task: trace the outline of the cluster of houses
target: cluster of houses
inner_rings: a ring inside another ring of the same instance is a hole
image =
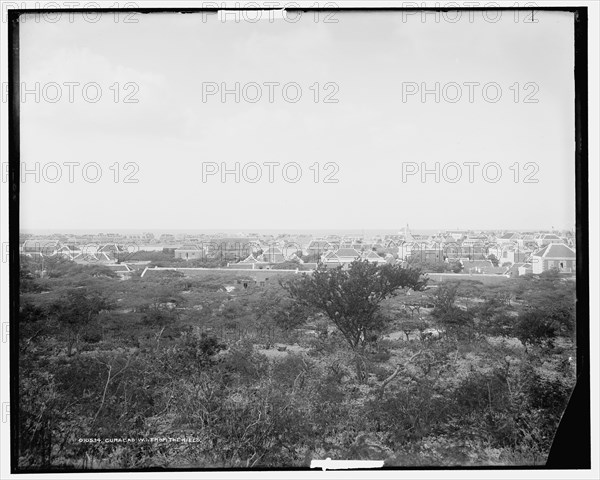
[[[40,271],[44,273],[44,262],[53,259],[61,258],[83,264],[100,264],[114,272],[118,276],[124,279],[130,277],[132,272],[131,266],[121,260],[129,255],[127,247],[113,243],[94,243],[82,245],[64,244],[57,240],[53,239],[46,240],[32,239],[27,239],[19,246],[20,254],[40,262],[41,267]]]
[[[123,233],[100,232],[96,233],[55,233],[50,235],[42,236],[25,233],[20,233],[21,241],[32,240],[48,242],[55,241],[65,245],[82,245],[95,243],[100,244],[149,244],[156,243],[160,241],[154,234],[149,232],[143,233]],[[164,240],[168,240],[167,236]]]
[[[43,241],[30,239],[23,242],[20,246],[20,253],[32,257],[44,258],[61,257],[74,261],[84,261],[113,262],[118,260],[119,256],[127,253],[126,247],[113,243],[87,243],[83,245],[69,244],[65,244],[57,240],[47,240]]]
[[[288,264],[281,268],[290,268],[289,261],[303,266],[301,270],[312,270],[319,264],[330,266],[346,266],[356,260],[365,260],[379,264],[416,261],[424,264],[449,263],[460,266],[461,273],[515,276],[531,273],[538,274],[554,268],[566,273],[575,273],[575,240],[573,232],[480,232],[452,230],[429,235],[412,233],[407,227],[397,234],[367,236],[361,235],[331,235],[315,238],[309,235],[275,235],[219,236],[196,238],[175,247],[169,243],[163,250],[171,252],[174,258],[188,261],[215,258],[225,260],[229,268],[258,270],[267,269],[277,269],[279,265]],[[116,269],[119,275],[126,275],[130,268],[121,260],[127,252],[127,247],[115,242],[76,244],[66,243],[52,238],[44,240],[30,238],[22,242],[20,249],[22,254],[42,258],[59,256],[77,262],[100,262]],[[143,234],[145,240],[150,239],[150,234]]]
[[[372,250],[365,250],[359,251],[353,248],[340,248],[334,251],[328,251],[313,262],[305,261],[302,254],[297,251],[290,254],[286,254],[283,249],[277,246],[271,246],[257,255],[251,254],[246,258],[236,264],[236,266],[249,265],[251,269],[262,268],[267,268],[275,264],[289,262],[296,262],[306,267],[315,268],[319,263],[334,266],[347,265],[357,260],[366,260],[377,263],[395,262],[394,256],[388,255],[387,259],[382,257]]]
[[[398,234],[369,237],[332,235],[317,238],[293,239],[286,237],[264,240],[256,236],[215,238],[211,241],[185,245],[174,251],[175,257],[187,260],[219,257],[228,259],[228,266],[240,269],[277,269],[277,265],[292,261],[312,269],[318,264],[329,266],[345,266],[356,260],[366,260],[377,263],[418,262],[425,264],[447,263],[458,264],[462,273],[515,276],[530,273],[538,273],[555,268],[566,273],[575,273],[574,236],[572,232],[551,233],[547,232],[477,232],[453,230],[431,235],[413,234],[407,227]]]

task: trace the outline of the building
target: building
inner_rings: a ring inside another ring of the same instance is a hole
[[[311,256],[313,255],[320,256],[332,249],[332,247],[330,243],[324,240],[312,240],[309,244],[306,249],[307,255]]]
[[[563,244],[564,240],[555,234],[542,234],[537,237],[535,241],[539,247],[541,247],[552,244]]]
[[[510,267],[503,267],[500,265],[496,267],[494,266],[492,261],[488,260],[469,260],[467,261],[461,261],[463,268],[462,273],[475,274],[498,275],[504,275],[509,274]]]
[[[375,263],[380,264],[388,263],[387,260],[379,255],[374,251],[365,251],[362,256],[362,259],[371,262]]]
[[[176,258],[187,260],[192,260],[201,259],[205,258],[204,249],[197,245],[193,244],[188,244],[174,250],[175,259]]]
[[[466,238],[461,242],[461,246],[465,247],[482,246],[483,246],[488,242],[487,237],[483,236],[470,236]]]
[[[553,269],[557,269],[561,272],[568,273],[574,273],[576,268],[576,255],[574,250],[570,247],[563,243],[554,243],[546,246],[540,250],[532,254],[531,259],[532,269],[532,273],[539,274],[545,271]]]
[[[268,263],[282,263],[286,261],[286,259],[282,251],[279,247],[273,245],[264,250],[261,256],[261,261]]]
[[[514,244],[518,243],[520,237],[521,236],[516,233],[512,232],[508,232],[496,238],[496,243],[500,245]]]
[[[40,240],[28,239],[21,245],[20,250],[21,253],[32,257],[52,257],[58,254],[61,247],[60,242],[53,240]]]
[[[351,263],[356,260],[360,258],[360,253],[356,249],[350,248],[341,248],[335,252],[336,258],[342,263]]]
[[[243,260],[242,260],[235,265],[253,265],[259,263],[259,260],[252,254],[251,253],[248,257]]]
[[[451,236],[454,241],[458,241],[463,239],[467,237],[470,233],[468,231],[458,230],[451,230],[445,232],[445,236]]]
[[[113,262],[119,260],[119,257],[123,256],[127,253],[122,246],[118,245],[114,243],[110,243],[99,246],[96,252],[95,256],[101,261]]]
[[[532,233],[525,233],[520,236],[522,237],[517,241],[517,243],[518,247],[523,248],[528,248],[537,245],[536,240],[536,235]]]
[[[533,273],[532,268],[532,264],[528,263],[524,263],[518,267],[518,275],[520,276]]]
[[[356,260],[360,259],[361,255],[358,251],[352,248],[341,248],[335,252],[328,252],[322,256],[322,261],[325,265],[332,266],[346,266]]]
[[[497,257],[501,265],[505,263],[517,264],[518,263],[523,263],[527,261],[531,255],[531,251],[523,250],[510,246],[506,248],[503,248],[501,254]]]
[[[227,237],[225,238],[215,238],[210,240],[205,246],[208,257],[213,258],[225,259],[233,261],[240,260],[248,257],[253,252],[256,242],[252,241],[248,238],[242,237]]]
[[[431,263],[441,263],[445,262],[446,258],[445,251],[441,248],[420,248],[419,246],[415,245],[407,255],[410,263],[416,262]]]

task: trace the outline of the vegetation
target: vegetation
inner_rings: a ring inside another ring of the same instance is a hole
[[[122,280],[104,266],[58,261],[41,265],[22,257],[20,278],[18,452],[21,469],[83,468],[210,467],[244,468],[308,465],[313,458],[385,459],[386,465],[411,466],[482,465],[543,465],[575,380],[574,362],[575,283],[556,272],[508,279],[500,286],[489,286],[476,281],[428,283],[417,269],[355,261],[348,269],[319,269],[313,274],[294,273],[261,286],[250,278],[219,271],[198,277],[168,271]]]
[[[346,270],[341,267],[330,269],[322,267],[312,273],[282,284],[291,297],[306,307],[312,307],[322,312],[333,322],[356,355],[357,378],[361,382],[365,381],[364,361],[363,359],[367,343],[376,340],[390,319],[381,314],[381,303],[401,288],[411,288],[417,291],[425,287],[426,281],[422,280],[420,271],[403,268],[399,266],[387,264],[381,267],[367,261],[355,261]]]
[[[463,269],[462,264],[458,261],[449,261],[437,262],[422,260],[417,257],[419,256],[416,256],[409,258],[408,263],[411,268],[420,270],[424,272],[435,273],[460,273]]]

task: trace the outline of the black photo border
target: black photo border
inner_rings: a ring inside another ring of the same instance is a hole
[[[590,377],[589,246],[588,165],[588,7],[563,6],[553,7],[446,8],[432,7],[413,8],[374,7],[303,8],[284,8],[291,12],[377,12],[426,11],[437,12],[460,11],[559,11],[573,13],[574,20],[575,144],[574,160],[576,184],[576,288],[577,294],[576,317],[576,385],[559,426],[545,466],[383,467],[382,471],[395,470],[527,470],[560,469],[591,469]],[[18,365],[19,351],[19,268],[20,134],[19,16],[24,14],[85,13],[95,12],[102,13],[125,12],[148,14],[171,13],[216,13],[220,10],[267,11],[281,8],[192,8],[171,7],[135,8],[18,9],[8,10],[8,134],[9,174],[8,178],[9,210],[9,247],[10,363],[10,404],[15,407],[10,409],[11,449],[11,474],[38,473],[180,472],[211,471],[243,471],[260,472],[262,469],[206,468],[192,468],[102,469],[94,470],[57,468],[43,469],[24,469],[18,467],[19,417],[19,369]],[[273,471],[312,471],[308,468],[279,467],[267,469]]]

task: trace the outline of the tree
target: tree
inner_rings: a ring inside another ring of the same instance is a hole
[[[463,269],[464,268],[461,262],[459,261],[457,261],[452,264],[451,265],[453,274],[454,273],[460,273]]]
[[[493,298],[499,301],[507,307],[511,307],[514,294],[514,285],[511,281],[510,283],[495,285],[488,286],[486,290],[486,299]]]
[[[575,331],[575,309],[576,299],[575,282],[565,279],[557,271],[547,271],[538,276],[530,275],[520,277],[515,291],[521,300],[523,305],[519,314],[518,329],[522,338],[526,339],[527,343],[538,344],[550,341],[557,335],[573,335]]]
[[[457,283],[456,299],[458,304],[465,307],[467,311],[471,310],[476,302],[475,300],[482,297],[484,290],[482,282],[475,280],[462,280]]]
[[[222,257],[212,258],[205,257],[205,258],[196,259],[185,261],[185,267],[202,268],[217,268],[226,267],[228,263],[227,259]]]
[[[514,329],[514,335],[525,345],[526,351],[529,344],[539,346],[546,345],[552,347],[554,339],[557,335],[558,324],[549,318],[542,312],[535,310],[530,310],[519,316]]]
[[[445,273],[453,271],[453,265],[445,262],[437,262],[429,261],[421,259],[417,256],[411,256],[408,260],[409,267],[415,269],[419,269],[423,272],[440,273]]]
[[[455,304],[458,297],[460,283],[449,282],[440,284],[436,290],[433,300],[434,302],[434,308],[431,315],[438,320],[443,325],[447,332],[456,336],[461,336],[466,335],[470,338],[474,332],[474,316],[471,311],[462,309]]]
[[[257,298],[253,305],[253,309],[256,315],[258,321],[267,323],[267,325],[274,325],[284,331],[290,331],[304,324],[307,320],[314,312],[311,307],[297,303],[283,290],[276,285],[272,285],[265,290],[264,293]]]
[[[312,254],[302,255],[300,257],[304,263],[319,263],[321,260],[321,253],[310,253]]]
[[[453,307],[457,297],[459,283],[443,283],[438,286],[433,296],[434,308],[432,314],[434,317],[439,318]]]
[[[40,285],[35,281],[37,272],[39,272],[41,268],[40,266],[35,264],[31,258],[21,255],[19,263],[20,270],[19,273],[19,287],[21,293],[27,293],[29,292],[38,293],[43,290]]]
[[[297,269],[301,269],[302,265],[298,260],[292,259],[291,260],[287,260],[283,262],[279,263],[271,264],[277,269],[292,270]]]
[[[505,302],[501,296],[491,296],[473,310],[479,321],[477,326],[479,333],[484,335],[501,336],[509,337],[513,335],[514,319],[508,313],[508,308]]]
[[[307,275],[281,283],[283,287],[293,299],[303,305],[312,307],[325,314],[336,326],[357,356],[356,368],[359,381],[364,381],[364,374],[361,357],[368,342],[374,333],[381,331],[387,320],[381,313],[380,308],[382,301],[396,293],[399,288],[410,288],[417,291],[424,289],[427,280],[422,279],[421,271],[388,264],[381,266],[365,261],[355,261],[346,269],[340,267],[329,269],[323,266],[314,271],[312,275]]]
[[[494,267],[498,267],[499,263],[499,261],[497,257],[493,254],[489,254],[491,255],[488,255],[487,259],[491,261]]]

